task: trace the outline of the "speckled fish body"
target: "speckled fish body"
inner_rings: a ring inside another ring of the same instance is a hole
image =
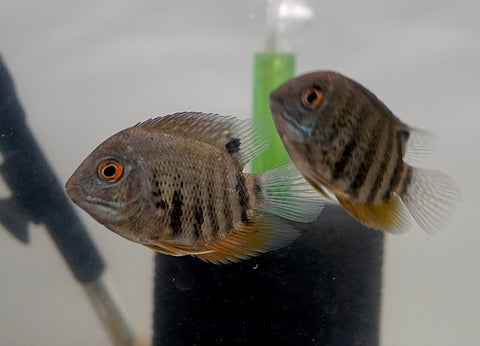
[[[322,71],[303,75],[286,82],[271,94],[270,103],[275,125],[293,162],[309,182],[321,193],[337,199],[348,212],[363,223],[373,228],[394,232],[404,231],[410,227],[410,214],[424,230],[433,231],[441,228],[451,213],[451,203],[458,195],[458,191],[451,179],[441,173],[413,167],[406,162],[407,157],[422,156],[431,146],[431,138],[426,132],[410,127],[399,120],[375,95],[355,81],[335,72]]]
[[[106,227],[126,238],[167,254],[178,256],[190,254],[214,263],[222,263],[235,261],[286,245],[298,235],[294,229],[274,214],[294,220],[306,222],[314,220],[321,209],[322,201],[309,186],[292,164],[259,174],[243,174],[244,165],[269,145],[265,138],[266,131],[251,121],[200,113],[180,113],[140,123],[111,137],[101,144],[85,159],[66,184],[67,193],[72,200]]]

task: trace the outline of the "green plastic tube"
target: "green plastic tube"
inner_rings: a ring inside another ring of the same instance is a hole
[[[252,173],[260,172],[277,167],[290,161],[290,159],[276,130],[272,118],[269,106],[269,94],[284,82],[294,76],[295,70],[295,55],[288,53],[273,53],[261,52],[254,55],[254,89],[253,112],[253,119],[270,127],[271,133],[271,143],[267,150],[254,159],[252,163]]]

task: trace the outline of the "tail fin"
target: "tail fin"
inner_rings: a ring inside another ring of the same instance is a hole
[[[420,227],[427,232],[432,233],[441,229],[452,216],[455,202],[460,198],[460,193],[458,188],[452,179],[440,172],[412,167],[412,171],[411,180],[405,192],[401,197],[402,200],[413,217]]]
[[[264,211],[295,221],[304,222],[310,222],[315,220],[318,216],[323,208],[326,199],[319,195],[316,191],[302,176],[292,163],[290,163],[258,174],[262,190],[263,204],[258,207]]]

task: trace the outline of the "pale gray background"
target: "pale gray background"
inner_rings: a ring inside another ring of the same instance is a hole
[[[405,235],[387,236],[383,296],[382,345],[476,345],[480,320],[480,271],[478,198],[480,194],[479,135],[480,26],[478,1],[404,1],[314,1],[315,18],[293,48],[298,55],[297,73],[320,69],[335,69],[356,79],[373,91],[404,121],[429,130],[437,135],[437,149],[424,163],[429,167],[439,169],[454,177],[464,193],[453,220],[443,232],[430,236],[416,227]],[[4,1],[0,2],[0,50],[16,81],[19,95],[28,115],[28,123],[62,182],[66,180],[83,158],[100,142],[117,131],[151,116],[186,110],[216,112],[246,117],[251,114],[252,74],[252,54],[263,48],[266,1],[59,1]],[[72,278],[43,228],[31,225],[31,244],[25,247],[0,228],[0,345],[107,345],[108,341],[83,293]],[[77,208],[108,263],[110,275],[139,328],[150,334],[152,307],[153,252],[129,242],[106,230]],[[8,194],[2,185],[2,195]]]

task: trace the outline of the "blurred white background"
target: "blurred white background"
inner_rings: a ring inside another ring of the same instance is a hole
[[[371,1],[365,2],[312,1],[315,17],[292,48],[297,54],[297,74],[322,68],[336,70],[359,81],[375,93],[405,122],[428,130],[437,136],[437,150],[424,162],[426,166],[444,171],[458,182],[463,194],[454,218],[445,230],[430,237],[417,227],[404,235],[386,237],[382,318],[382,345],[477,345],[480,322],[480,268],[478,199],[480,195],[479,131],[480,29],[478,1],[461,0],[455,2],[406,0],[398,2]],[[263,49],[266,0],[152,1],[23,1],[3,0],[0,5],[0,51],[14,78],[19,96],[27,113],[27,122],[63,183],[83,159],[96,145],[117,131],[152,116],[187,110],[205,111],[249,117],[251,112],[253,53]],[[0,345],[108,345],[109,341],[86,298],[68,271],[52,242],[42,227],[31,225],[31,243],[25,247],[0,228]],[[76,207],[107,262],[109,274],[138,326],[150,335],[152,307],[153,253],[146,248],[129,242],[109,231]]]

